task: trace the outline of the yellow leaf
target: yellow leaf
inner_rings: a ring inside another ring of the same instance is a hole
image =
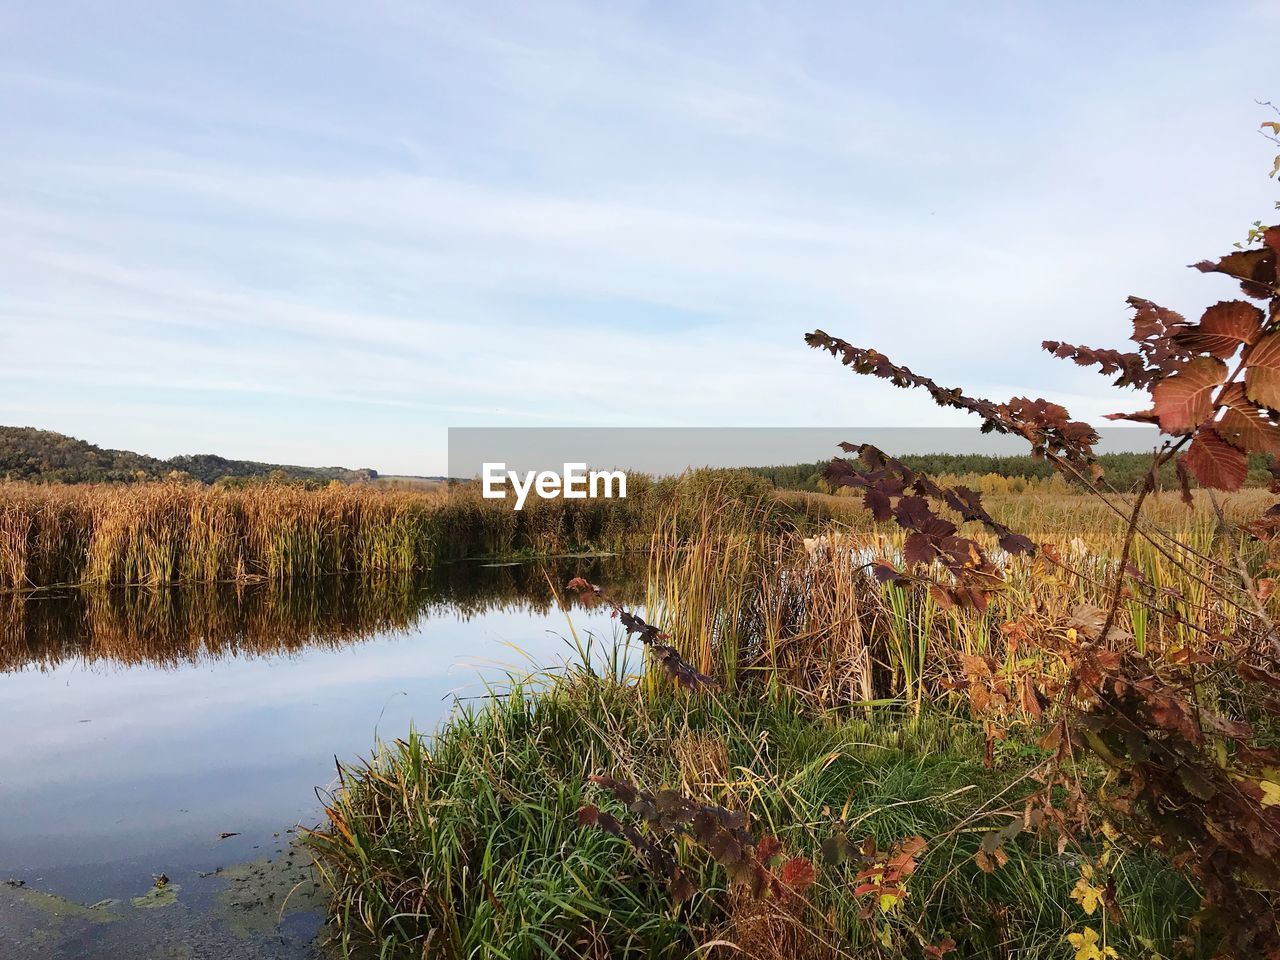
[[[1263,806],[1271,806],[1280,805],[1280,783],[1273,782],[1269,780],[1260,780],[1259,785],[1263,793],[1262,801],[1261,802]]]
[[[1088,916],[1095,913],[1103,894],[1103,890],[1090,884],[1083,876],[1076,883],[1070,894],[1071,898],[1077,901]]]
[[[1075,950],[1075,960],[1107,960],[1118,956],[1115,950],[1109,946],[1105,946],[1100,940],[1097,931],[1091,928],[1086,928],[1080,933],[1068,934],[1067,939],[1070,944]]]

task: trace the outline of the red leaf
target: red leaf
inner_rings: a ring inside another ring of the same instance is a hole
[[[812,863],[807,858],[792,858],[783,865],[781,872],[781,882],[798,893],[802,893],[816,881],[816,872]]]
[[[1143,423],[1159,423],[1158,419],[1154,410],[1149,408],[1149,410],[1137,411],[1130,413],[1112,413],[1103,415],[1105,419],[1116,421],[1121,420],[1125,420]]]
[[[1259,340],[1249,352],[1245,382],[1248,399],[1269,408],[1280,409],[1280,333],[1271,333]]]
[[[1238,384],[1233,384],[1225,390],[1222,400],[1227,409],[1215,427],[1222,438],[1249,453],[1266,453],[1280,455],[1280,426],[1273,422],[1260,407],[1247,399],[1244,388]]]
[[[1203,272],[1219,272],[1235,278],[1241,282],[1241,288],[1246,295],[1256,299],[1267,299],[1272,297],[1276,281],[1277,250],[1269,245],[1265,247],[1234,252],[1215,261],[1202,261],[1192,266]]]
[[[1229,491],[1240,489],[1247,472],[1247,457],[1243,451],[1227,442],[1212,428],[1203,428],[1197,434],[1188,452],[1180,457],[1200,485],[1207,488]]]
[[[1171,434],[1188,434],[1211,416],[1213,409],[1213,393],[1226,377],[1227,369],[1223,361],[1209,357],[1198,357],[1183,364],[1175,375],[1162,380],[1152,389],[1154,408],[1163,432]]]
[[[1175,331],[1186,325],[1185,318],[1176,312],[1139,297],[1130,296],[1128,302],[1135,312],[1133,320],[1134,331],[1131,339],[1138,343],[1163,336],[1169,332]]]
[[[1216,357],[1225,358],[1232,356],[1241,346],[1254,343],[1261,334],[1264,316],[1261,310],[1245,301],[1222,301],[1208,308],[1203,315],[1199,324],[1188,328],[1174,335],[1175,342],[1194,351],[1208,353]]]

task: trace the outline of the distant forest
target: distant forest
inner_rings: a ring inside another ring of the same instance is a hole
[[[106,449],[63,434],[27,427],[0,426],[0,479],[63,483],[125,482],[161,479],[174,476],[194,479],[209,484],[220,482],[234,485],[259,479],[275,479],[321,484],[335,479],[346,483],[373,480],[379,476],[375,470],[334,467],[310,467],[228,459],[214,454],[182,455],[165,460],[127,451]]]
[[[995,475],[999,477],[1047,480],[1057,473],[1051,464],[1027,455],[995,456],[972,454],[925,454],[900,456],[901,460],[913,469],[930,475],[971,476]],[[768,480],[776,487],[783,489],[824,491],[822,477],[828,461],[814,463],[750,468],[750,472]],[[1152,456],[1148,453],[1107,453],[1099,456],[1098,462],[1105,472],[1106,482],[1115,489],[1128,490],[1137,488],[1150,466]],[[1269,480],[1266,455],[1250,456],[1247,485],[1264,486]],[[1177,482],[1171,462],[1161,473],[1161,486],[1168,488],[1176,487]]]
[[[212,454],[183,455],[164,460],[128,451],[106,449],[63,434],[27,427],[0,426],[0,480],[64,483],[127,482],[187,477],[208,484],[240,485],[265,479],[317,485],[335,480],[350,483],[378,480],[378,471],[368,468],[312,467],[230,459]],[[1048,480],[1056,475],[1050,463],[1027,456],[995,456],[975,454],[925,454],[900,457],[913,469],[936,476],[969,477],[992,476],[1028,480]],[[825,492],[822,477],[827,461],[746,468],[746,472],[769,481],[777,489]],[[1112,453],[1099,456],[1108,484],[1117,489],[1133,489],[1140,483],[1151,461],[1148,453]],[[1265,456],[1251,456],[1247,485],[1262,486],[1268,482]],[[1172,465],[1168,465],[1160,479],[1166,488],[1177,486]],[[406,482],[429,482],[421,478],[402,478]]]

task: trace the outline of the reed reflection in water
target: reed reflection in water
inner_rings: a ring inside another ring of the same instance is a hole
[[[585,559],[501,564],[451,563],[418,577],[338,577],[278,586],[266,583],[152,588],[84,588],[0,596],[0,672],[50,668],[67,661],[170,667],[225,658],[293,654],[308,648],[336,648],[377,636],[411,633],[433,616],[465,620],[494,611],[519,612],[541,616],[559,610],[558,603],[575,609],[580,599],[562,586],[574,575],[607,579],[614,594],[630,603],[643,598],[643,565],[616,559]]]
[[[568,625],[551,591],[572,605],[562,586],[575,575],[603,582],[631,604],[643,596],[643,565],[614,559],[569,559],[516,565],[446,564],[422,578],[328,579],[284,588],[260,585],[74,591],[0,596],[0,804],[0,877],[14,877],[84,903],[142,893],[155,873],[187,877],[260,856],[291,826],[314,824],[321,816],[315,790],[332,782],[334,758],[367,755],[376,734],[391,739],[415,727],[432,730],[451,709],[454,694],[480,694],[483,679],[500,679],[503,668],[548,664],[568,655]],[[603,610],[572,609],[576,630],[610,638],[617,627]]]

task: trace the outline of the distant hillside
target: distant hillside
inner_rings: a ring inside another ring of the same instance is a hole
[[[206,483],[222,480],[243,480],[281,476],[292,480],[326,482],[336,479],[347,483],[377,479],[376,470],[335,467],[310,467],[228,459],[214,454],[183,455],[168,459],[160,459],[128,451],[105,449],[81,440],[54,432],[25,427],[0,426],[0,479],[69,483],[118,482],[163,478],[176,471]]]

